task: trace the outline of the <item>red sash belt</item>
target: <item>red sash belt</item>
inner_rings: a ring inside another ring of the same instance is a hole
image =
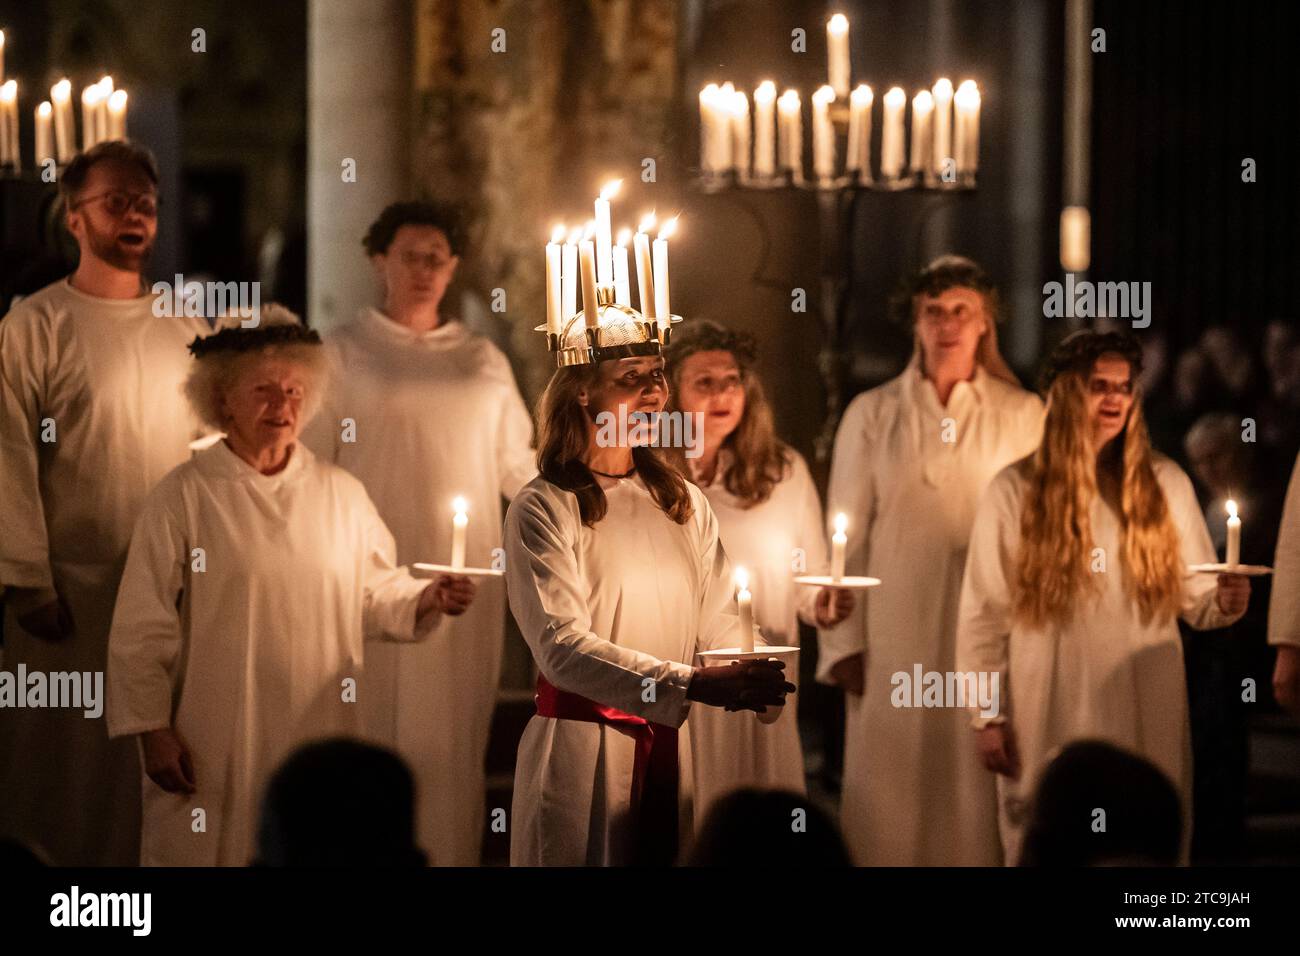
[[[539,673],[537,680],[535,701],[537,714],[542,717],[590,722],[609,726],[635,740],[635,753],[630,798],[630,814],[633,822],[633,862],[671,863],[675,857],[678,831],[678,728],[650,722],[645,719],[593,701],[580,695],[558,689]]]

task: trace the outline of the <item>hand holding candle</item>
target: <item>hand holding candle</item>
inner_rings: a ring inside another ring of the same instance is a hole
[[[744,567],[736,567],[734,574],[734,579],[737,589],[737,601],[740,636],[739,649],[744,653],[750,653],[754,651],[752,596],[748,588],[749,582],[748,573]]]
[[[456,497],[453,502],[454,511],[451,567],[458,570],[465,568],[466,536],[468,519],[467,514],[467,501],[462,497]]]
[[[839,579],[844,577],[845,564],[847,516],[843,513],[837,513],[834,520],[835,531],[832,537],[831,568],[831,578]]]

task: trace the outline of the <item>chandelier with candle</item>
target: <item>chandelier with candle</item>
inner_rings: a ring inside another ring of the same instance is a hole
[[[39,169],[50,159],[60,167],[67,165],[77,153],[75,119],[73,109],[71,80],[65,77],[51,87],[49,100],[40,102],[34,109],[35,131],[32,154],[35,167]],[[99,81],[84,88],[81,94],[82,131],[81,148],[84,152],[102,140],[126,139],[127,92],[122,89],[115,89],[112,77],[105,75]],[[19,88],[16,79],[6,79],[4,70],[5,34],[0,29],[0,175],[18,176],[22,169],[18,117]]]
[[[881,151],[876,164],[870,147],[875,94],[865,82],[850,90],[849,21],[839,12],[827,20],[828,82],[815,91],[811,99],[813,174],[810,180],[805,174],[803,158],[803,109],[799,91],[787,88],[778,98],[774,81],[763,80],[754,91],[752,117],[749,97],[730,82],[705,86],[699,94],[700,126],[700,183],[709,192],[734,186],[761,188],[791,186],[824,189],[863,188],[894,190],[913,188],[942,189],[974,189],[978,159],[980,93],[974,80],[963,80],[955,89],[949,78],[939,78],[930,89],[917,91],[911,100],[910,151],[905,151],[905,115],[908,95],[900,86],[891,87],[882,99]]]
[[[535,330],[546,333],[547,344],[559,367],[644,355],[657,355],[669,341],[672,325],[682,318],[672,314],[669,297],[668,240],[678,227],[676,216],[659,225],[653,212],[643,216],[634,235],[630,228],[621,228],[615,243],[611,223],[611,203],[622,181],[606,183],[595,202],[595,218],[569,231],[562,223],[555,226],[546,248],[547,322]],[[629,260],[629,243],[635,256],[639,309],[632,306]],[[578,287],[582,287],[582,311],[578,310]]]

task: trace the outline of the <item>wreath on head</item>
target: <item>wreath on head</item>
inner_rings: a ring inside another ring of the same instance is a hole
[[[1067,372],[1078,372],[1087,376],[1098,358],[1104,354],[1117,353],[1130,363],[1132,378],[1136,379],[1142,370],[1142,346],[1135,337],[1125,332],[1111,332],[1101,333],[1086,329],[1074,332],[1061,341],[1049,356],[1039,381],[1039,390],[1045,394],[1057,377]]]
[[[321,345],[322,339],[316,330],[295,323],[267,325],[256,328],[229,327],[209,336],[198,336],[187,347],[196,359],[218,352],[246,352],[260,350],[273,345],[298,344]]]

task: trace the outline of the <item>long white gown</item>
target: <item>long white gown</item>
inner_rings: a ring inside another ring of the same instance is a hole
[[[102,299],[77,291],[64,278],[22,301],[0,321],[0,585],[58,591],[69,604],[76,628],[72,639],[54,643],[35,638],[19,627],[11,606],[6,612],[3,662],[11,673],[23,664],[29,672],[104,672],[111,615],[133,525],[148,489],[189,455],[188,443],[200,433],[181,389],[192,360],[185,346],[210,330],[202,318],[154,317],[152,294],[124,300]],[[81,709],[4,709],[0,710],[0,830],[42,847],[56,865],[136,865],[139,853],[139,760],[133,741],[110,741],[101,720],[84,718]]]
[[[837,432],[826,512],[847,514],[846,574],[878,577],[883,585],[862,593],[854,614],[835,629],[821,631],[817,675],[824,681],[833,665],[848,655],[866,651],[864,695],[847,695],[841,826],[858,865],[995,865],[1000,861],[992,781],[974,754],[966,716],[961,710],[893,707],[893,674],[955,670],[957,609],[969,536],[980,492],[1001,468],[1030,452],[1040,441],[1043,411],[1038,397],[977,369],[972,381],[957,383],[945,408],[915,358],[900,376],[853,399]]]
[[[1300,457],[1298,457],[1288,485],[1276,550],[1273,586],[1271,592],[1268,622],[1268,642],[1272,645],[1300,646]]]
[[[398,563],[450,562],[452,499],[462,495],[468,504],[467,564],[487,568],[501,544],[502,497],[511,498],[536,472],[531,420],[505,356],[487,340],[452,320],[427,333],[412,332],[373,308],[326,337],[341,372],[335,375],[322,412],[314,418],[303,439],[319,454],[360,478],[396,540]],[[505,587],[500,579],[480,578],[474,602],[464,616],[447,618],[428,641],[410,645],[386,644],[368,648],[362,701],[367,736],[398,751],[412,767],[418,787],[418,838],[433,865],[474,866],[480,862],[485,790],[484,761],[498,689],[504,643]],[[355,441],[343,442],[343,418],[355,421]]]
[[[427,634],[440,615],[432,615],[416,630],[416,607],[427,584],[394,565],[394,542],[358,480],[297,444],[284,471],[264,476],[220,442],[169,473],[146,500],[133,536],[110,635],[107,714],[110,735],[119,738],[173,725],[192,755],[197,791],[193,794],[167,793],[141,772],[136,783],[143,790],[142,865],[245,865],[250,862],[262,791],[271,773],[294,748],[310,739],[359,733],[362,717],[349,684],[362,675],[364,639],[415,640]]]
[[[1191,817],[1192,769],[1186,683],[1179,630],[1173,618],[1142,624],[1135,604],[1124,591],[1121,564],[1121,526],[1117,514],[1098,496],[1090,511],[1094,543],[1108,559],[1098,595],[1085,600],[1066,625],[1035,629],[1013,622],[1008,581],[1019,549],[1021,509],[1036,505],[1025,500],[1026,480],[1020,465],[1004,469],[989,485],[976,516],[961,598],[958,634],[958,667],[1001,675],[1002,709],[1016,736],[1023,770],[1018,781],[997,775],[998,819],[1006,862],[1013,866],[1020,856],[1029,800],[1041,771],[1057,749],[1078,738],[1103,739],[1147,758],[1168,775],[1183,800],[1185,834]],[[1174,462],[1157,454],[1153,465],[1181,540],[1181,556],[1185,565],[1215,562],[1216,556],[1189,478]],[[1226,616],[1217,607],[1215,574],[1190,574],[1185,577],[1180,617],[1196,630],[1226,627],[1242,615]],[[971,721],[978,725],[989,721],[978,716]]]
[[[794,451],[784,479],[775,485],[769,499],[748,509],[724,487],[724,478],[732,460],[730,451],[721,450],[714,482],[701,487],[716,515],[724,548],[733,565],[746,567],[750,577],[754,616],[768,645],[799,646],[799,620],[813,625],[817,588],[797,586],[793,579],[796,573],[826,574],[828,563],[820,500],[804,458]],[[695,806],[702,817],[715,799],[739,787],[779,788],[800,793],[805,792],[805,772],[797,720],[797,695],[791,693],[778,721],[765,725],[752,713],[705,707],[695,709],[690,718],[695,770]],[[797,682],[797,674],[789,674],[790,681]]]
[[[639,478],[621,480],[606,489],[608,513],[593,529],[582,525],[576,497],[538,476],[515,497],[506,514],[507,579],[510,605],[542,675],[557,688],[663,725],[679,728],[681,831],[686,836],[693,828],[689,726],[682,726],[691,710],[686,694],[697,650],[735,645],[737,620],[729,562],[719,539],[716,519],[702,491],[688,484],[695,514],[678,526],[660,510]],[[629,810],[635,745],[631,737],[600,723],[532,716],[518,748],[510,827],[512,865],[615,865],[625,862],[625,835],[616,822]]]

